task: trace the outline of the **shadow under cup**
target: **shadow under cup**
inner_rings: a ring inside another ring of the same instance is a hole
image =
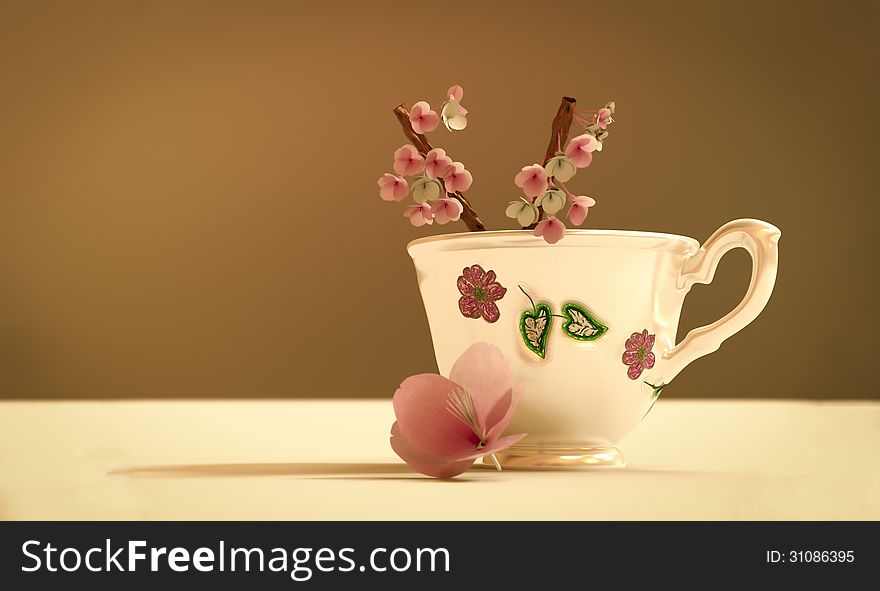
[[[523,395],[508,432],[529,434],[518,444],[496,455],[506,468],[555,468],[624,465],[625,459],[615,446],[646,415],[662,389],[692,360],[716,350],[722,341],[749,323],[767,303],[776,277],[778,228],[757,220],[738,220],[721,227],[702,247],[693,238],[659,233],[571,229],[559,243],[551,246],[528,231],[479,232],[428,237],[411,242],[407,248],[414,261],[440,374],[447,375],[456,359],[472,344],[483,341],[498,347],[510,363],[514,381],[521,383]],[[716,323],[694,330],[677,346],[675,341],[683,300],[694,283],[710,283],[719,259],[728,251],[739,246],[750,252],[754,261],[751,286],[738,307]]]

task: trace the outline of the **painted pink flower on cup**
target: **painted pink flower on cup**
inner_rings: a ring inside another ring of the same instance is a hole
[[[586,133],[571,139],[565,150],[565,154],[570,158],[577,168],[585,168],[589,166],[592,160],[592,152],[600,149],[598,140],[592,134]]]
[[[571,196],[572,204],[568,212],[568,219],[575,225],[580,226],[585,220],[588,214],[589,208],[595,205],[595,200],[587,196]]]
[[[458,221],[463,211],[463,205],[455,198],[444,197],[434,201],[432,205],[432,212],[434,216],[434,220],[440,225],[444,225],[452,221]]]
[[[395,201],[399,202],[407,196],[409,192],[409,187],[407,182],[404,178],[393,175],[389,173],[386,173],[376,182],[380,188],[380,198],[386,201]]]
[[[639,332],[632,333],[631,337],[625,343],[625,350],[622,356],[623,363],[628,366],[627,375],[631,380],[635,380],[642,374],[645,369],[649,369],[653,367],[655,363],[655,356],[652,350],[655,340],[655,334],[649,335],[647,330],[643,330],[640,334]]]
[[[395,151],[393,168],[398,175],[405,176],[412,176],[421,172],[425,165],[425,160],[414,146],[410,144],[406,144]]]
[[[501,351],[490,343],[478,342],[468,348],[454,364],[448,378],[434,374],[420,374],[407,378],[394,393],[393,404],[396,420],[392,426],[390,442],[393,450],[413,469],[426,475],[439,478],[450,478],[467,471],[478,457],[489,456],[495,459],[493,454],[508,447],[523,438],[525,434],[501,436],[512,419],[520,400],[520,388],[513,385],[510,368]]]
[[[438,126],[440,122],[440,116],[434,111],[433,111],[428,103],[424,101],[419,101],[414,104],[410,112],[410,122],[414,130],[419,134],[427,133],[435,130]]]
[[[461,295],[458,303],[461,314],[468,318],[478,319],[482,317],[486,322],[495,323],[500,317],[500,312],[495,302],[503,298],[507,290],[497,281],[495,272],[491,270],[486,273],[480,265],[474,265],[464,268],[457,281],[457,285]]]
[[[442,178],[446,176],[452,171],[454,163],[453,161],[442,148],[435,148],[427,153],[425,160],[425,173],[428,178],[433,179]]]
[[[566,231],[566,227],[564,223],[556,217],[552,215],[548,215],[544,220],[538,222],[533,232],[533,236],[543,237],[546,242],[550,244],[555,244],[565,236]]]
[[[471,187],[473,180],[471,173],[467,170],[461,162],[454,162],[451,170],[443,177],[447,191],[451,193],[458,192],[465,192]]]
[[[522,188],[526,196],[533,199],[537,197],[546,191],[548,187],[548,178],[543,166],[536,164],[523,167],[520,172],[516,175],[515,180],[516,186]]]
[[[433,224],[433,215],[431,207],[428,203],[408,205],[404,211],[403,216],[408,218],[413,226],[418,227]]]
[[[611,109],[604,107],[598,110],[596,118],[596,122],[600,129],[606,129],[612,114]]]

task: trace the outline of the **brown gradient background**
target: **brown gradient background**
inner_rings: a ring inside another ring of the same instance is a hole
[[[502,209],[515,194],[514,173],[544,153],[550,121],[563,93],[591,108],[615,98],[619,114],[606,149],[574,185],[599,201],[589,218],[591,227],[667,231],[704,239],[719,225],[738,216],[763,218],[782,228],[780,273],[773,298],[762,316],[713,355],[693,363],[664,394],[673,397],[737,396],[876,398],[877,333],[878,103],[880,12],[877,1],[720,3],[500,2],[377,3],[331,2],[5,2],[0,9],[0,398],[160,397],[388,397],[406,374],[436,370],[426,322],[405,242],[429,232],[408,226],[398,205],[379,201],[375,180],[390,167],[391,152],[405,141],[390,109],[424,98],[436,103],[450,83],[463,84],[472,124],[464,134],[434,133],[435,141],[468,165],[477,177],[470,194],[490,227],[510,227]],[[710,322],[733,307],[745,291],[750,261],[741,250],[726,257],[712,286],[696,286],[686,304],[681,331]]]

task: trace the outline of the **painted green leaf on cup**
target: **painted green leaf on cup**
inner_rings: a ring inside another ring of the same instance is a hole
[[[563,324],[562,329],[571,338],[582,341],[592,341],[598,339],[607,332],[608,328],[597,320],[584,308],[576,304],[569,303],[562,306],[562,311],[566,319]]]
[[[552,322],[552,317],[550,308],[544,304],[538,304],[533,311],[525,311],[521,314],[520,323],[520,331],[524,342],[528,349],[539,356],[541,359],[545,358],[547,342]]]

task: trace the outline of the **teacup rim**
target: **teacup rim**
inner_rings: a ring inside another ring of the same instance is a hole
[[[534,236],[532,230],[493,230],[474,232],[461,232],[429,236],[415,239],[407,243],[407,251],[411,256],[415,256],[415,251],[422,251],[426,248],[433,250],[452,250],[481,249],[505,247],[556,248],[594,246],[614,246],[620,248],[631,248],[670,251],[689,256],[701,248],[699,241],[691,237],[668,233],[631,230],[585,229],[568,229],[564,238],[556,244],[548,244],[540,237]],[[625,244],[607,244],[624,240]],[[490,241],[493,238],[501,240]]]

